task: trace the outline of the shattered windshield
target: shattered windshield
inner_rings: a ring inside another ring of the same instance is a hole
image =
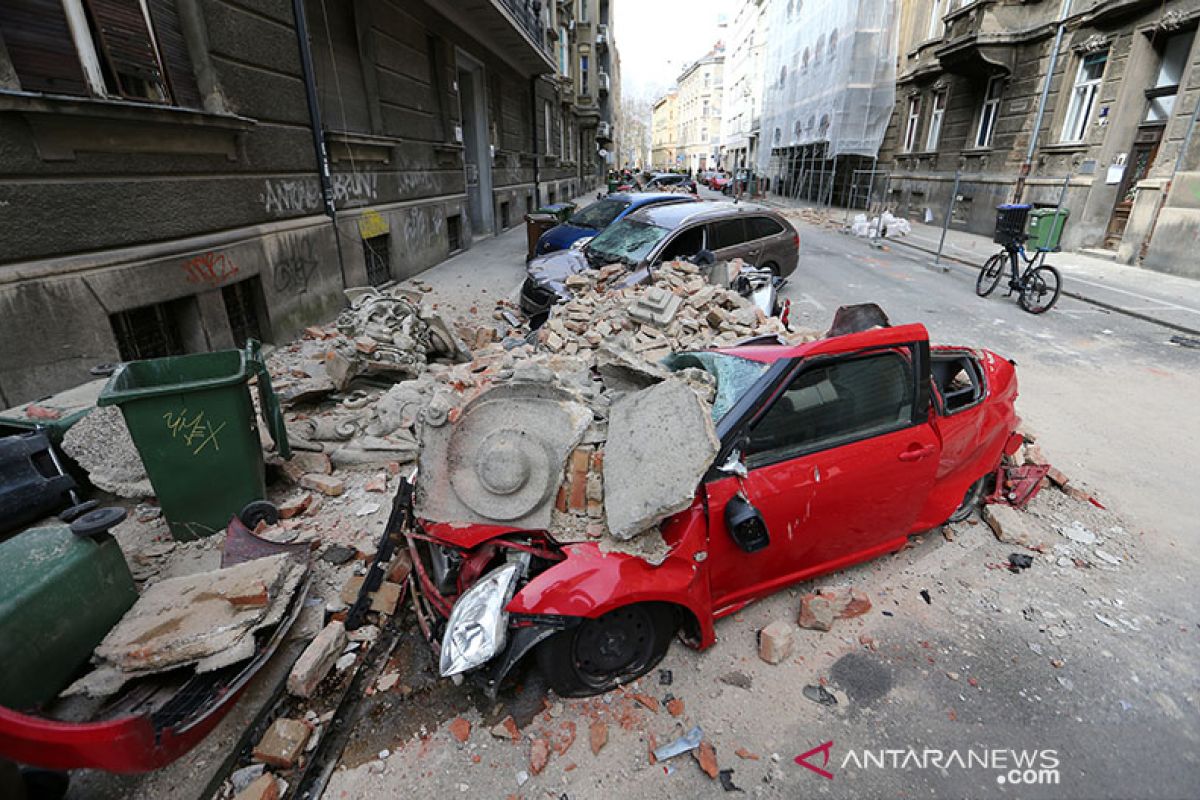
[[[713,404],[712,415],[714,422],[719,422],[724,416],[767,370],[769,365],[725,353],[699,351],[670,354],[660,362],[669,370],[678,371],[688,368],[700,368],[716,378],[716,394]]]
[[[608,227],[623,210],[628,207],[629,203],[617,200],[606,199],[596,202],[569,218],[569,224],[576,226],[602,230]]]
[[[641,263],[654,248],[661,241],[670,233],[670,229],[628,219],[622,219],[604,230],[593,239],[588,246],[589,253],[600,260],[611,262],[620,262],[631,266]]]

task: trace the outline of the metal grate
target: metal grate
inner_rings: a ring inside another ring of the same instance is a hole
[[[129,361],[185,354],[185,350],[178,325],[181,300],[145,306],[116,313],[110,316],[110,323],[117,341],[120,356],[123,361]]]
[[[222,297],[236,348],[243,348],[248,339],[262,340],[261,330],[258,313],[258,300],[261,295],[260,279],[256,276],[242,281],[222,287]]]
[[[389,249],[390,233],[362,239],[368,283],[373,286],[379,286],[391,280]]]
[[[506,231],[510,226],[510,203],[506,201],[501,203],[500,209],[501,213],[501,228]]]
[[[447,230],[449,250],[452,253],[462,249],[461,215],[453,215],[447,218]]]

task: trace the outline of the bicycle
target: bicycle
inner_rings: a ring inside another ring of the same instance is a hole
[[[1003,250],[989,258],[982,267],[976,282],[976,294],[981,297],[988,297],[999,283],[1007,264],[1010,268],[1009,290],[1006,297],[1011,296],[1014,291],[1018,291],[1018,302],[1022,309],[1032,314],[1041,314],[1053,307],[1061,293],[1062,279],[1057,269],[1045,263],[1045,257],[1049,250],[1040,247],[1032,257],[1026,257],[1024,242],[1028,237],[1022,234],[1005,245]],[[1018,277],[1018,258],[1026,264],[1024,271]]]

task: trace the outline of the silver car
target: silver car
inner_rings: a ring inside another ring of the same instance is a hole
[[[705,250],[712,252],[718,262],[740,258],[751,266],[768,268],[773,274],[783,277],[791,275],[798,266],[799,235],[787,220],[771,209],[756,204],[725,202],[702,202],[651,207],[629,214],[600,233],[582,249],[556,252],[528,262],[528,275],[521,291],[521,308],[530,318],[545,313],[554,303],[570,298],[564,282],[570,275],[612,263],[623,263],[633,271],[639,271],[669,260],[690,258]]]

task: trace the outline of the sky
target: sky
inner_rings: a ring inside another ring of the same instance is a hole
[[[613,35],[620,57],[622,95],[653,100],[669,87],[686,66],[708,52],[714,44],[726,34],[717,28],[720,21],[731,22],[735,8],[734,0],[613,0]]]

